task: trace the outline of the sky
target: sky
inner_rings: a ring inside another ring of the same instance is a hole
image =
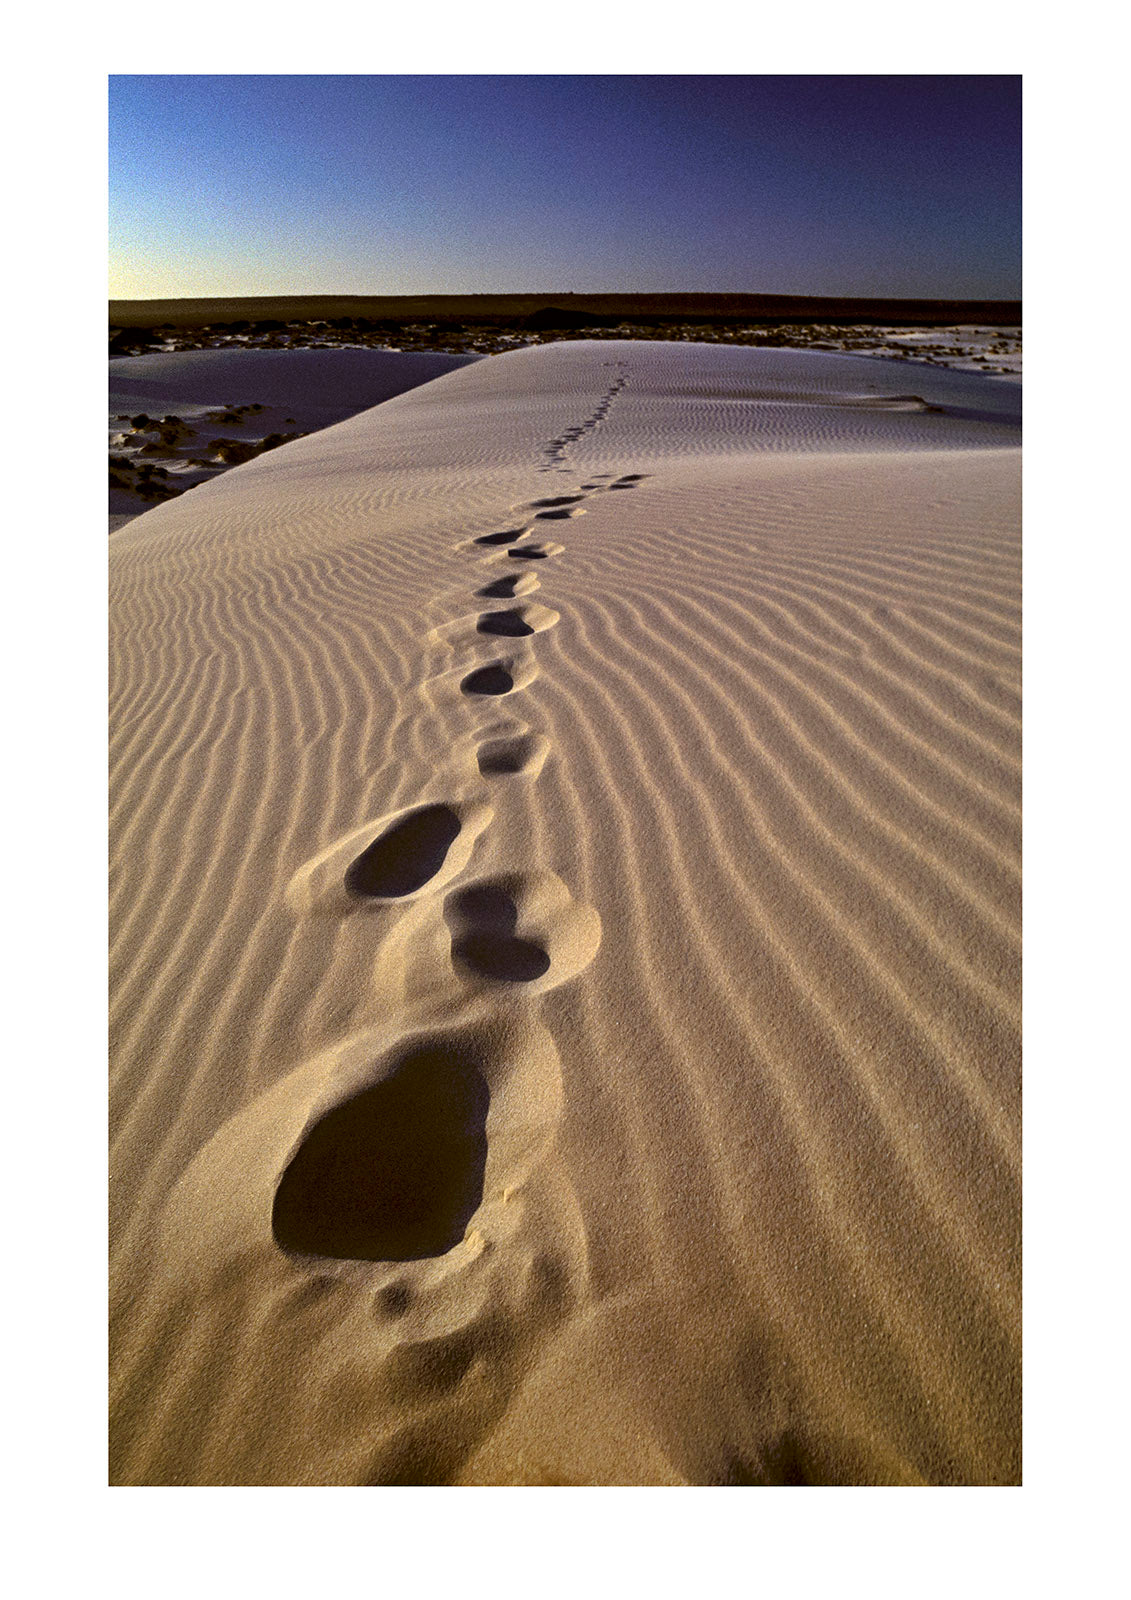
[[[614,293],[713,292],[948,298],[1020,298],[1021,86],[1020,76],[169,76],[110,77],[110,297],[127,299],[306,294]]]

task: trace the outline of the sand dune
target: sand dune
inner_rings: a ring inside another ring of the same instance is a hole
[[[1019,482],[1016,420],[990,381],[888,366],[802,352],[603,341],[548,345],[480,361],[158,507],[112,537],[112,1479],[122,1484],[993,1484],[1019,1481]]]

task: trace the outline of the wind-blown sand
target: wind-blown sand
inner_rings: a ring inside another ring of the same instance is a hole
[[[921,369],[798,352],[600,341],[550,345],[480,361],[161,505],[112,538],[112,1481],[125,1484],[993,1484],[1019,1481],[1019,461],[1013,387]]]

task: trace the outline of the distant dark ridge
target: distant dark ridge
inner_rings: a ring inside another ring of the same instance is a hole
[[[1021,325],[1021,301],[865,299],[738,294],[418,296],[322,296],[110,301],[109,324],[116,329],[191,329],[234,325],[283,328],[287,323],[320,321],[367,331],[394,331],[415,321],[455,328],[461,325],[528,327],[535,329],[610,327],[624,320],[637,326],[658,326],[670,323],[868,323],[930,326],[961,323],[994,326]]]

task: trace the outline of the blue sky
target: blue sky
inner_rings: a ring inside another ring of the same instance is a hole
[[[1011,298],[1020,296],[1020,78],[1014,77],[333,76],[113,76],[110,81],[111,298],[225,295],[691,291]]]

